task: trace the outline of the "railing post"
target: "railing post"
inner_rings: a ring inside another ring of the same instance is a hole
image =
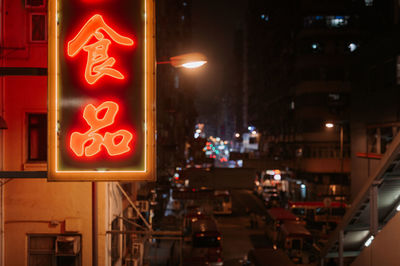
[[[343,241],[344,243],[344,232],[345,231],[341,230],[340,229],[338,238],[339,242],[339,251],[338,249],[339,257],[339,266],[343,266],[344,265],[343,262],[343,252],[344,248],[343,245],[344,247]]]
[[[370,231],[371,235],[375,236],[378,230],[378,222],[379,224],[378,217],[378,184],[376,184],[374,183],[370,188]]]

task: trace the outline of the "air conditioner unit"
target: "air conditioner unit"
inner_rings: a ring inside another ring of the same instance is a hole
[[[59,256],[66,256],[77,255],[80,251],[80,237],[78,236],[58,236],[56,240],[56,255]]]
[[[140,258],[143,253],[144,249],[143,251],[143,243],[140,242],[140,243],[137,242],[135,243],[136,242],[132,243],[131,254],[132,257],[136,258]]]
[[[135,204],[139,211],[142,212],[148,212],[149,210],[149,202],[147,201],[136,201]]]
[[[126,257],[125,260],[125,266],[140,266],[140,262],[138,258],[134,258]]]
[[[126,260],[128,263],[128,261],[132,264],[127,263],[127,265],[136,265],[141,266],[143,261],[144,245],[142,241],[137,239],[135,239],[131,245],[130,249],[130,253],[126,256]]]

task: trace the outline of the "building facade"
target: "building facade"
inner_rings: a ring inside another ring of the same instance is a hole
[[[47,164],[47,26],[47,0],[8,1],[1,1],[0,97],[1,117],[6,123],[0,131],[0,172],[1,176],[0,197],[0,265],[122,265],[124,261],[139,262],[144,255],[133,254],[133,240],[128,241],[122,234],[110,234],[111,229],[119,231],[126,229],[121,217],[125,216],[129,202],[135,201],[137,186],[106,182],[48,182],[46,178]],[[126,190],[129,200],[121,193]]]
[[[267,2],[256,1],[250,5],[248,19],[249,101],[249,120],[262,134],[260,141],[260,155],[265,160],[274,159],[277,168],[290,168],[296,173],[296,177],[310,183],[309,197],[314,198],[331,196],[339,198],[348,197],[350,190],[350,101],[352,82],[352,76],[360,46],[365,38],[363,23],[364,1],[340,1],[335,3],[328,1],[286,1],[282,2],[266,1]],[[334,124],[330,129],[325,126],[328,121]]]

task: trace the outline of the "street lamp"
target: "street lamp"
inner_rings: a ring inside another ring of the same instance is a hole
[[[342,174],[343,170],[343,158],[344,160],[343,151],[343,124],[341,123],[336,123],[337,126],[339,126],[340,132],[340,162],[341,160],[340,167],[340,171]],[[332,128],[336,125],[335,124],[331,122],[328,122],[324,125],[328,128]]]
[[[182,68],[180,67],[192,69],[193,68],[197,68],[202,66],[207,63],[207,59],[206,58],[203,54],[199,53],[188,53],[186,54],[179,55],[171,57],[170,57],[168,61],[158,61],[157,64],[169,64],[176,68]]]
[[[338,125],[339,126],[340,132],[340,174],[343,175],[343,162],[344,158],[343,153],[343,124],[342,122],[338,122],[335,124]],[[344,187],[343,180],[343,176],[341,176],[341,197],[342,201],[343,199],[343,185]],[[334,123],[330,122],[328,122],[324,125],[328,128],[333,128],[335,125]]]

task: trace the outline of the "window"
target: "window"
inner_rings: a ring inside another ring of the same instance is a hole
[[[350,42],[348,46],[347,46],[350,52],[353,52],[357,50],[358,46],[356,43],[351,42],[351,44]]]
[[[396,82],[397,80],[396,84],[399,85],[400,85],[400,56],[397,56],[396,69]]]
[[[61,266],[65,265],[72,266],[81,266],[81,252],[80,248],[81,244],[81,235],[64,235],[30,234],[28,237],[28,266],[40,266],[44,265],[51,266]]]
[[[261,20],[268,22],[269,20],[269,16],[265,14],[261,14],[260,18],[261,16]]]
[[[304,27],[309,28],[321,28],[325,27],[325,20],[324,22],[325,17],[323,16],[318,15],[316,16],[310,16],[304,17]]]
[[[317,16],[310,16],[304,17],[303,22],[305,28],[339,28],[349,26],[350,16],[337,15],[333,15],[327,16],[315,15]]]
[[[27,161],[47,161],[47,114],[37,113],[31,113],[27,115],[28,123],[28,142]]]
[[[382,154],[386,152],[388,146],[389,146],[393,139],[399,131],[400,125],[396,123],[384,125],[373,125],[367,127],[367,152],[372,153]]]
[[[45,0],[25,0],[25,7],[28,8],[44,8],[45,6]]]
[[[331,28],[337,28],[344,27],[348,25],[349,17],[350,16],[327,16],[326,19],[327,26]]]
[[[373,6],[373,0],[364,0],[365,6]]]
[[[315,43],[311,43],[311,51],[314,52],[321,52],[322,50],[321,44],[317,42],[313,42]]]
[[[30,41],[33,42],[46,42],[47,40],[47,21],[46,14],[44,13],[31,13],[30,16]]]

